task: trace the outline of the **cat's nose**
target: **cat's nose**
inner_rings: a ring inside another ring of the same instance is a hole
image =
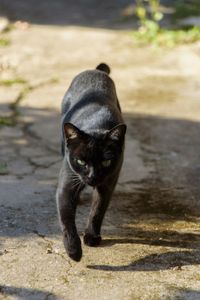
[[[87,183],[92,186],[95,186],[96,184],[96,177],[93,175],[89,175],[87,178]]]
[[[87,176],[87,183],[92,186],[95,186],[96,182],[96,176],[95,175],[94,168],[91,166],[89,170],[89,174]]]

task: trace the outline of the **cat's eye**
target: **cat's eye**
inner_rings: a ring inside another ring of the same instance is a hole
[[[111,160],[105,160],[103,161],[102,162],[102,166],[105,167],[109,167],[111,164]]]
[[[78,159],[77,158],[77,163],[81,166],[86,166],[86,162],[84,160]]]

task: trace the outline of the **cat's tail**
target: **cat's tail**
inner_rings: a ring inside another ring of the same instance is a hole
[[[104,72],[108,74],[110,74],[110,70],[111,71],[109,66],[108,65],[104,63],[100,63],[96,68],[96,69]]]

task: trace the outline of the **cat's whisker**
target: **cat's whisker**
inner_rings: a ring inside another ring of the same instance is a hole
[[[71,174],[71,178],[74,183],[79,182],[77,183],[83,184],[82,178],[77,174],[73,173],[75,174]]]
[[[76,174],[71,174],[72,184],[71,188],[72,187],[74,189],[76,189],[76,193],[79,193],[80,190],[83,185],[83,183],[80,177],[81,176],[79,176]]]
[[[74,188],[79,186],[80,182],[78,181],[73,181],[72,184],[73,189]]]

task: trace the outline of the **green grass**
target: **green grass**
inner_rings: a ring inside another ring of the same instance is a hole
[[[160,0],[136,0],[137,6],[136,14],[139,20],[140,24],[138,31],[134,31],[133,36],[136,42],[141,45],[149,45],[169,47],[173,47],[177,45],[184,44],[190,44],[200,40],[200,27],[195,26],[183,26],[179,25],[180,18],[185,18],[191,16],[200,16],[200,5],[199,0],[178,0],[171,4],[175,11],[171,19],[172,23],[170,24],[174,27],[169,28],[171,29],[162,28],[160,21],[166,17],[160,11]],[[148,7],[152,13],[149,15]]]
[[[190,44],[200,40],[200,28],[198,27],[194,27],[186,30],[181,29],[175,30],[167,30],[158,28],[157,30],[136,31],[132,34],[137,43],[141,45],[146,45],[151,44],[155,46],[160,46],[173,47],[177,45],[184,44]]]
[[[12,78],[14,79],[10,79],[0,80],[0,85],[11,86],[15,84],[26,84],[27,82],[27,81],[21,78]]]
[[[3,126],[14,126],[15,124],[14,120],[10,117],[0,117],[0,127]]]
[[[6,38],[2,38],[1,36],[0,41],[0,47],[4,47],[10,45],[10,40]]]

